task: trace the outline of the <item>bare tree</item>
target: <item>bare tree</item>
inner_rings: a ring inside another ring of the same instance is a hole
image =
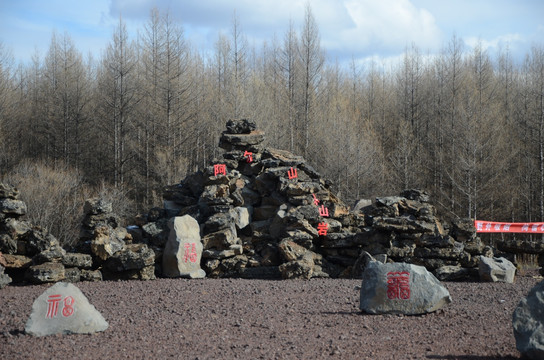
[[[310,140],[314,115],[315,102],[318,95],[318,90],[325,58],[321,48],[319,31],[309,3],[305,7],[304,23],[301,33],[298,54],[300,59],[301,75],[299,79],[300,93],[300,109],[299,127],[301,134],[300,151],[304,156],[309,157],[308,149],[310,145]]]
[[[104,122],[101,129],[107,137],[106,141],[112,153],[106,150],[104,156],[107,162],[105,166],[112,171],[112,181],[116,187],[124,187],[129,163],[134,157],[133,150],[131,146],[130,137],[134,135],[134,121],[136,105],[138,101],[137,65],[136,48],[134,43],[129,41],[125,23],[120,18],[118,27],[114,31],[112,42],[108,45],[99,75],[99,90],[101,98],[100,103]]]

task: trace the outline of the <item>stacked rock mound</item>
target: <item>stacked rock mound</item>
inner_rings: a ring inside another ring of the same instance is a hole
[[[450,229],[437,218],[435,209],[430,203],[429,195],[423,191],[415,190],[404,190],[400,196],[377,198],[373,204],[356,210],[365,215],[365,226],[361,228],[362,232],[353,237],[364,244],[361,249],[371,254],[385,254],[390,259],[396,262],[404,262],[423,266],[434,273],[440,280],[452,280],[478,276],[478,267],[481,254],[492,258],[493,250],[487,246],[477,236],[472,220],[457,220]],[[354,268],[354,275],[358,275],[358,269]],[[336,246],[346,243],[339,242]]]
[[[0,183],[0,274],[5,270],[4,279],[6,274],[15,281],[20,282],[25,280],[35,283],[54,282],[62,280],[71,281],[77,281],[81,278],[91,280],[92,276],[88,274],[92,264],[92,259],[90,255],[66,252],[60,245],[56,238],[41,227],[33,225],[21,218],[27,213],[26,204],[19,198],[19,191],[14,187]]]
[[[200,223],[204,249],[202,266],[209,277],[287,278],[338,277],[360,277],[366,254],[422,265],[438,274],[441,279],[463,278],[474,274],[480,256],[486,249],[476,234],[473,227],[453,226],[451,232],[447,231],[438,219],[426,193],[418,190],[404,191],[400,196],[379,198],[373,203],[369,201],[351,210],[333,194],[329,183],[301,157],[286,151],[262,147],[264,133],[256,129],[255,123],[247,120],[230,121],[221,137],[220,146],[226,151],[206,169],[187,176],[180,184],[169,186],[164,193],[165,209],[154,209],[147,218],[155,218],[136,231],[143,236],[144,242],[160,245],[167,231],[165,225],[167,217],[190,215]]]
[[[18,282],[45,283],[61,281],[69,282],[88,281],[99,281],[103,279],[139,279],[146,280],[155,278],[155,252],[145,244],[132,244],[131,237],[125,228],[119,226],[119,221],[113,213],[111,204],[98,199],[87,200],[84,207],[85,215],[81,230],[80,240],[75,252],[68,252],[60,246],[58,240],[51,234],[40,227],[21,219],[27,212],[26,204],[18,199],[19,193],[17,189],[5,184],[0,184],[0,288],[13,281]]]
[[[423,265],[441,280],[460,279],[478,275],[477,267],[481,254],[491,258],[494,252],[478,238],[471,220],[459,221],[448,228],[438,220],[427,193],[417,190],[405,190],[398,196],[377,198],[374,202],[362,200],[351,210],[332,192],[332,184],[326,180],[301,157],[286,151],[263,147],[264,133],[256,129],[255,123],[247,120],[230,121],[221,137],[220,146],[226,151],[206,169],[189,175],[181,183],[167,187],[164,193],[164,208],[155,208],[137,219],[136,225],[124,229],[113,212],[111,204],[99,199],[86,200],[79,244],[73,253],[66,252],[51,234],[19,218],[26,213],[26,206],[18,197],[18,191],[12,187],[0,184],[0,254],[0,285],[10,282],[10,276],[16,281],[44,282],[113,279],[153,279],[157,276],[172,276],[163,272],[163,256],[171,230],[172,218],[189,215],[198,222],[203,249],[200,264],[208,277],[282,278],[343,277],[360,277],[369,258]]]
[[[155,278],[155,252],[144,243],[133,243],[132,238],[126,228],[119,226],[120,222],[118,218],[113,212],[111,203],[95,198],[86,201],[84,207],[85,216],[82,225],[80,236],[81,243],[80,250],[92,256],[95,270],[100,272],[104,278],[110,280],[127,280],[132,279],[147,280]]]

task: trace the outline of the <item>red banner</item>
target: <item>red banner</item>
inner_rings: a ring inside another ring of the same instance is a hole
[[[515,223],[493,222],[487,221],[475,220],[474,225],[478,233],[544,233],[544,222],[530,223]]]

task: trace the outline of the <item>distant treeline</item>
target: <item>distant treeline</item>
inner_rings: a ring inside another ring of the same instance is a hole
[[[44,57],[36,55],[30,64],[18,65],[5,47],[0,47],[0,177],[13,171],[23,162],[50,164],[81,175],[87,184],[107,184],[128,193],[142,208],[160,204],[162,186],[178,182],[188,173],[208,165],[218,153],[218,140],[228,118],[251,118],[266,132],[268,146],[289,150],[304,157],[327,178],[333,180],[341,197],[348,203],[356,199],[396,194],[409,187],[428,190],[443,217],[469,217],[499,221],[544,221],[544,46],[536,44],[521,63],[514,63],[507,47],[493,59],[481,44],[469,50],[455,35],[436,56],[424,56],[416,46],[408,47],[402,60],[393,66],[373,62],[342,65],[328,57],[320,43],[319,31],[309,5],[301,26],[291,25],[283,34],[257,46],[250,44],[240,27],[240,19],[233,18],[230,34],[219,34],[212,54],[204,54],[185,38],[182,25],[172,20],[171,15],[153,10],[137,38],[130,38],[121,18],[108,46],[99,56],[82,55],[69,35],[53,33],[49,49]]]

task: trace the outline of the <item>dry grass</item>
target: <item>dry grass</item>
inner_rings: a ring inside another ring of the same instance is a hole
[[[86,199],[93,197],[100,197],[108,201],[112,202],[114,211],[122,218],[127,215],[132,207],[132,202],[127,197],[125,192],[103,183],[99,187],[94,188],[85,183],[81,174],[76,170],[60,163],[48,164],[25,161],[16,166],[9,174],[5,174],[1,180],[18,188],[20,192],[20,199],[26,203],[28,210],[26,218],[31,224],[41,226],[55,236],[64,248],[69,248],[76,244],[79,239],[79,231],[83,215],[83,206]]]

